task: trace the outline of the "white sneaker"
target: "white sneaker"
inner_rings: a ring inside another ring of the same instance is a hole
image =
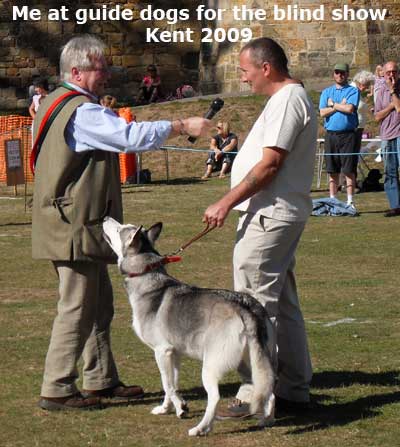
[[[352,210],[357,211],[355,206],[353,202],[348,202],[347,205],[347,207],[351,208]]]

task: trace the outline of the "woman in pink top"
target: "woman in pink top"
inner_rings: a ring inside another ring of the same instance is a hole
[[[139,104],[146,104],[156,102],[161,96],[161,80],[155,65],[151,64],[147,67],[147,75],[145,75],[140,85],[138,98],[137,100]]]

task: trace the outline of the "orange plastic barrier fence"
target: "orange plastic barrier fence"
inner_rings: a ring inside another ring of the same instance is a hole
[[[32,118],[30,117],[14,115],[10,115],[8,116],[0,116],[0,183],[6,183],[7,181],[5,153],[5,141],[15,139],[21,139],[22,158],[25,178],[26,183],[33,182],[33,177],[29,167],[29,159],[32,143],[32,136],[31,132]]]
[[[31,130],[32,122],[32,117],[13,115],[8,116],[0,116],[0,183],[7,183],[7,177],[5,155],[5,141],[13,139],[20,139],[21,143],[25,181],[28,183],[33,183],[34,179],[29,167],[29,160],[32,144],[32,134]],[[129,179],[135,179],[136,173],[136,154],[121,154],[119,158],[120,161],[121,183],[125,183]],[[118,111],[119,116],[123,117],[128,122],[132,122],[135,118],[130,109],[131,108],[123,108]]]
[[[136,166],[136,154],[120,154],[119,158],[120,164],[120,173],[121,183],[125,183],[128,179],[130,180],[132,179],[135,183],[136,171],[137,167]],[[127,107],[118,110],[118,115],[126,120],[127,124],[128,123],[135,120],[135,116],[132,113],[131,109]]]

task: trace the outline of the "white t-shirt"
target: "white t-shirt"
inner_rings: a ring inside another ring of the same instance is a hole
[[[32,97],[32,101],[34,105],[34,111],[37,112],[40,105],[40,101],[41,95],[35,95]]]
[[[283,164],[273,180],[261,190],[235,207],[236,210],[259,214],[279,220],[286,221],[306,221],[312,210],[312,203],[310,197],[310,193],[313,177],[316,152],[317,129],[318,125],[314,107],[304,88],[298,84],[288,84],[282,88],[270,98],[263,111],[253,126],[241,149],[236,157],[232,167],[231,182],[232,188],[239,184],[251,169],[263,158],[263,147],[277,147],[289,152]]]

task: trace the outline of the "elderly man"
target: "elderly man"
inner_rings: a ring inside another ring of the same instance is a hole
[[[356,146],[356,130],[358,126],[358,121],[357,110],[360,98],[360,93],[358,89],[348,84],[349,70],[348,64],[343,64],[339,63],[334,66],[333,76],[335,84],[323,90],[320,99],[320,114],[324,119],[324,126],[326,130],[325,141],[325,151],[328,155],[325,156],[326,168],[330,176],[329,181],[329,185],[330,197],[335,197],[338,190],[340,172],[344,174],[346,180],[347,200],[348,205],[354,208],[353,199],[355,189],[358,155],[353,153]]]
[[[235,290],[249,293],[265,306],[270,318],[267,322],[269,328],[270,346],[278,378],[275,390],[278,410],[284,407],[304,408],[309,401],[309,389],[312,371],[304,323],[296,289],[294,270],[296,248],[312,208],[309,194],[312,182],[315,158],[317,130],[317,120],[311,100],[300,83],[290,77],[287,66],[288,61],[282,48],[273,39],[261,38],[250,42],[241,49],[240,58],[241,80],[251,86],[252,92],[270,97],[268,103],[252,128],[233,164],[231,177],[232,189],[217,202],[206,209],[203,220],[214,226],[222,226],[229,211],[234,208],[240,212],[233,262]],[[235,400],[227,409],[221,409],[218,414],[219,418],[231,418],[248,416],[252,386],[250,374],[244,367],[239,370],[243,381]]]
[[[60,61],[61,76],[64,82],[42,104],[35,119],[34,136],[41,135],[42,145],[35,150],[35,177],[32,225],[32,249],[34,258],[51,260],[59,279],[59,300],[46,361],[39,407],[48,410],[90,409],[101,407],[101,398],[125,400],[141,397],[144,391],[138,386],[126,386],[120,381],[110,345],[110,326],[113,316],[113,294],[106,264],[116,261],[102,237],[101,221],[108,215],[122,221],[122,205],[119,172],[118,153],[158,149],[170,135],[187,134],[198,136],[210,128],[210,123],[202,118],[193,118],[171,121],[128,123],[97,103],[98,97],[103,94],[109,75],[102,42],[90,35],[74,38],[63,48]],[[83,357],[83,390],[80,394],[75,382],[78,376],[77,361]]]
[[[384,170],[385,174],[384,187],[389,203],[390,209],[385,213],[385,217],[394,217],[400,215],[400,195],[399,176],[398,171],[399,167],[400,147],[400,101],[399,97],[400,91],[400,87],[398,67],[397,63],[393,61],[389,61],[384,66],[384,71],[385,83],[381,84],[376,93],[375,110],[375,118],[380,124],[380,136],[382,140],[382,146],[384,161]]]

